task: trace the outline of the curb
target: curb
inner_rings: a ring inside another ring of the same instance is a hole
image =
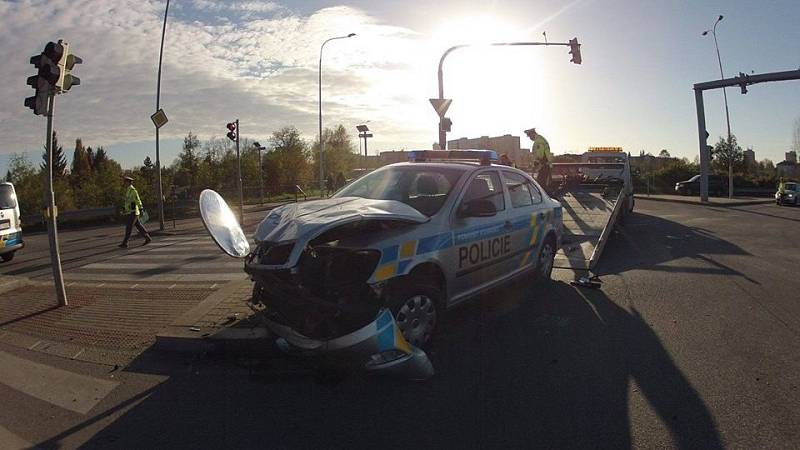
[[[270,335],[265,327],[245,327],[241,328],[227,327],[205,327],[197,326],[208,314],[232,295],[244,288],[249,289],[250,279],[238,281],[232,281],[209,296],[196,306],[178,318],[171,324],[156,334],[152,349],[160,351],[194,354],[203,353],[218,349],[227,350],[247,350],[253,346],[268,343]]]
[[[753,205],[774,203],[774,199],[761,199],[734,201],[722,203],[712,201],[704,202],[697,200],[670,198],[664,198],[662,197],[634,195],[634,199],[662,202],[678,203],[705,206],[728,207],[744,206]]]

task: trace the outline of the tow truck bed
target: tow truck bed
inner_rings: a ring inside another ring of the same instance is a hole
[[[590,270],[594,268],[613,229],[624,203],[624,190],[607,187],[600,185],[574,187],[555,196],[562,205],[564,233],[562,239],[562,244],[555,258],[554,266],[562,268]]]

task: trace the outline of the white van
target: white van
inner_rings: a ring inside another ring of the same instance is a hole
[[[16,251],[24,247],[24,243],[22,239],[22,232],[20,216],[20,212],[13,184],[6,182],[0,182],[0,258],[5,262],[12,260]]]

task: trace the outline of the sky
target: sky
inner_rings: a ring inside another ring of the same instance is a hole
[[[700,35],[723,13],[717,33],[725,76],[800,69],[800,9],[795,0],[777,1],[601,0],[449,1],[256,1],[171,0],[164,52],[161,104],[170,120],[161,130],[162,164],[173,162],[185,136],[190,131],[203,139],[225,136],[225,124],[238,118],[242,135],[266,143],[272,132],[286,125],[295,125],[309,142],[318,134],[318,68],[321,43],[328,38],[356,33],[355,37],[328,42],[323,51],[322,93],[324,126],[343,125],[356,136],[355,125],[366,122],[375,136],[369,141],[369,152],[430,147],[437,139],[438,118],[427,99],[437,97],[437,65],[444,50],[459,43],[473,46],[453,51],[444,62],[444,94],[454,101],[447,114],[454,123],[448,139],[517,134],[525,148],[531,144],[522,131],[533,126],[548,139],[555,153],[582,152],[589,146],[620,146],[631,153],[668,151],[674,156],[694,158],[698,151],[693,83],[720,79],[713,37]],[[84,62],[73,70],[82,83],[56,99],[55,129],[69,157],[77,137],[90,147],[102,146],[125,167],[138,166],[147,155],[155,159],[155,131],[149,117],[155,110],[157,64],[165,1],[129,0],[0,0],[0,173],[5,173],[10,153],[25,153],[32,162],[40,161],[46,122],[22,104],[34,92],[25,81],[35,70],[28,60],[50,40],[64,39]],[[736,88],[728,88],[731,128],[743,147],[753,147],[757,159],[782,160],[792,144],[792,125],[800,116],[800,80],[753,85],[745,96]],[[721,90],[705,93],[706,120],[711,144],[727,131]],[[492,42],[543,41],[545,32],[550,43],[579,39],[584,64],[571,64],[567,46],[497,48],[479,45]]]

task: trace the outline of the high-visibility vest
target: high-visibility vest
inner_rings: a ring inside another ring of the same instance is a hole
[[[131,184],[127,189],[125,193],[124,198],[123,210],[126,215],[133,213],[138,217],[142,208],[142,203],[138,194],[137,190]]]
[[[553,159],[550,151],[550,147],[548,141],[541,135],[537,134],[533,142],[532,150],[531,150],[534,161],[544,161],[549,163]]]

